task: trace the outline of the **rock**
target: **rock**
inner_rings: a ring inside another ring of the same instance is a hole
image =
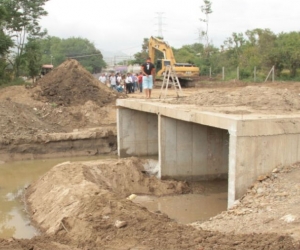
[[[240,205],[240,200],[235,200],[233,205],[236,206]]]
[[[284,220],[286,223],[290,223],[294,221],[295,221],[296,217],[296,216],[289,214],[286,215],[280,218],[280,220]]]
[[[126,227],[127,226],[127,222],[125,221],[121,221],[117,220],[114,225],[116,226],[114,227],[121,228]]]
[[[134,200],[137,196],[138,195],[132,194],[126,198],[128,199],[126,200]]]
[[[267,175],[262,175],[264,176],[259,176],[257,179],[258,181],[262,181],[267,179],[268,178],[270,177]]]
[[[265,192],[265,189],[263,188],[258,188],[257,190],[257,194],[261,194]]]

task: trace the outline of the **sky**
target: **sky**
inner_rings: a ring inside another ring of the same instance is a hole
[[[104,56],[113,53],[122,52],[130,56],[140,51],[144,38],[162,35],[169,45],[175,48],[199,42],[199,30],[205,31],[206,26],[200,19],[205,17],[200,8],[204,5],[204,0],[154,0],[148,1],[140,0],[49,0],[44,7],[48,15],[42,18],[40,24],[42,28],[47,29],[50,36],[54,36],[64,39],[72,37],[78,37],[87,39],[94,44],[96,48],[100,50]],[[208,28],[209,41],[218,48],[233,32],[242,33],[256,28],[269,29],[276,34],[283,32],[300,31],[300,0],[211,0],[213,12],[209,15]]]

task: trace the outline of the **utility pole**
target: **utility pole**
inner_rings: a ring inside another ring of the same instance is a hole
[[[163,39],[163,35],[162,31],[163,21],[162,22],[164,12],[155,12],[157,13],[158,23],[158,38],[159,36],[162,40]]]

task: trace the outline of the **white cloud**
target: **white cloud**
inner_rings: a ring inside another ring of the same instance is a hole
[[[198,42],[198,29],[205,29],[205,25],[198,18],[203,17],[200,8],[204,1],[194,0],[181,1],[167,0],[152,0],[148,2],[137,0],[112,0],[108,1],[92,0],[50,0],[45,7],[48,12],[48,16],[42,18],[41,25],[48,30],[49,35],[62,38],[77,37],[85,38],[93,42],[98,49],[106,51],[121,51],[131,56],[140,50],[144,38],[159,35],[159,25],[158,12],[162,12],[162,32],[166,41],[175,48],[179,48],[183,45]],[[211,0],[213,13],[209,17],[209,36],[215,46],[219,46],[234,32],[243,32],[257,28],[268,28],[275,33],[295,31],[300,31],[300,17],[299,13],[300,5],[300,0],[290,0],[286,1],[278,0]]]

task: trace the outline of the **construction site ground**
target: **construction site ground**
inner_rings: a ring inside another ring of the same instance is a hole
[[[38,180],[24,190],[26,197],[24,205],[34,225],[40,230],[41,234],[31,239],[0,239],[0,250],[10,250],[97,249],[153,249],[157,250],[178,249],[206,250],[215,249],[268,249],[272,250],[287,249],[300,249],[300,163],[289,166],[274,166],[273,172],[261,177],[250,187],[245,195],[230,209],[204,222],[196,222],[189,225],[180,224],[159,211],[151,212],[127,198],[134,193],[159,196],[201,192],[201,188],[194,184],[172,180],[162,181],[144,171],[145,159],[132,157],[124,159],[111,159],[83,162],[64,162],[55,166]],[[2,151],[9,145],[17,144],[25,140],[29,143],[33,135],[52,133],[67,133],[76,129],[82,131],[100,126],[116,127],[116,111],[115,102],[117,98],[132,98],[145,99],[144,93],[120,94],[108,88],[81,67],[76,60],[68,60],[41,79],[33,86],[15,86],[0,89],[0,122],[1,134],[0,143]],[[197,105],[199,109],[225,113],[244,113],[300,114],[300,82],[253,83],[249,84],[237,81],[223,82],[196,82],[196,88],[184,88],[177,99],[175,90],[169,89],[166,98],[157,99],[161,93],[159,87],[153,90],[151,102],[158,101],[186,105],[190,104]]]

